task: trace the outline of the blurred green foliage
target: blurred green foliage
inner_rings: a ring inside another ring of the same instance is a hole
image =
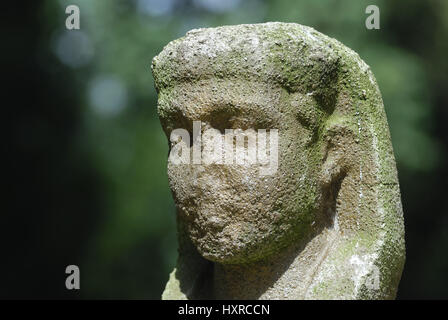
[[[435,198],[420,202],[409,200],[420,196],[431,197],[421,189],[427,187],[430,193],[443,187],[435,176],[445,171],[446,143],[440,132],[437,117],[442,117],[440,106],[446,97],[447,71],[446,46],[448,35],[448,1],[378,1],[324,0],[307,1],[267,0],[228,1],[208,0],[117,0],[113,1],[71,0],[47,0],[38,12],[44,31],[41,35],[42,46],[47,46],[58,63],[65,66],[71,77],[71,83],[78,99],[75,108],[80,120],[68,152],[88,164],[102,182],[103,193],[101,209],[95,218],[95,226],[86,236],[78,262],[83,274],[81,298],[159,298],[176,258],[175,211],[168,185],[166,170],[168,145],[159,123],[156,110],[157,99],[150,70],[151,59],[170,41],[182,36],[190,29],[223,25],[272,21],[294,22],[310,26],[338,40],[355,50],[371,67],[382,91],[400,174],[407,230],[408,258],[399,297],[447,297],[447,290],[436,280],[447,279],[445,272],[447,247],[446,206],[435,203]],[[70,4],[78,4],[81,14],[81,28],[77,31],[65,30],[65,7]],[[381,9],[381,30],[367,30],[364,24],[366,6],[373,3]],[[428,251],[417,226],[434,231],[433,242],[441,246]],[[418,219],[433,219],[442,219],[438,230],[429,223],[421,225]],[[416,279],[424,269],[428,274],[427,279]],[[53,62],[44,61],[45,67],[51,69]]]

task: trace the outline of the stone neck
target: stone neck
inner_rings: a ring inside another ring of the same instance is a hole
[[[325,230],[305,244],[294,244],[286,248],[277,255],[253,263],[241,265],[234,265],[215,263],[213,270],[213,291],[215,299],[301,299],[305,298],[307,290],[317,272],[319,266],[325,258],[331,244],[332,236],[331,231]],[[316,254],[316,252],[321,252],[321,254]]]

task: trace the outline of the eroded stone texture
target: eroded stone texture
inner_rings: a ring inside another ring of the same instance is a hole
[[[308,27],[287,23],[267,23],[192,30],[184,37],[169,43],[153,61],[152,68],[159,97],[158,111],[163,128],[169,140],[173,128],[184,128],[191,131],[193,121],[201,120],[203,129],[214,128],[223,132],[225,128],[255,129],[279,129],[279,164],[275,175],[259,176],[257,164],[246,166],[228,165],[168,164],[168,176],[177,208],[179,255],[177,266],[170,276],[162,299],[234,298],[247,299],[387,299],[395,297],[405,258],[403,217],[395,162],[381,96],[373,74],[357,54],[340,43]]]

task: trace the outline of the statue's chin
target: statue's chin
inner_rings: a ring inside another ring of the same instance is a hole
[[[228,250],[223,250],[220,248],[216,250],[208,251],[200,250],[198,247],[198,250],[202,257],[212,262],[223,264],[239,264],[251,262],[254,262],[258,260],[256,257],[251,257],[247,255],[245,251],[240,250],[240,252],[236,251],[231,252],[230,255]]]
[[[209,234],[200,239],[192,239],[192,240],[200,255],[210,261],[223,264],[238,264],[254,262],[268,256],[266,250],[267,246],[257,242],[245,242],[241,240],[231,240],[225,236],[221,237],[215,234]]]
[[[200,255],[204,258],[215,263],[228,264],[244,264],[256,262],[270,257],[281,252],[292,245],[296,245],[300,246],[302,242],[308,238],[309,230],[303,226],[283,230],[283,237],[279,237],[274,230],[270,229],[266,230],[252,230],[252,233],[238,233],[228,231],[233,229],[231,223],[228,227],[221,230],[206,231],[197,229],[190,229],[190,238]]]

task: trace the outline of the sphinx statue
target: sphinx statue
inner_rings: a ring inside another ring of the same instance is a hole
[[[223,162],[202,163],[198,161],[168,161],[168,177],[177,210],[178,260],[162,295],[163,299],[395,299],[405,259],[404,224],[396,166],[387,121],[379,88],[370,69],[356,53],[339,42],[311,28],[297,24],[272,22],[190,30],[183,38],[172,41],[152,60],[152,70],[158,95],[158,114],[172,153],[179,140],[172,135],[178,127],[193,135],[184,144],[183,151],[198,148],[199,139],[195,136],[194,122],[199,123],[199,132],[212,131],[224,136],[228,129],[250,132],[278,132],[276,143],[277,164],[269,174],[260,174],[262,163],[230,164]],[[203,135],[199,149],[205,149],[208,141]]]

